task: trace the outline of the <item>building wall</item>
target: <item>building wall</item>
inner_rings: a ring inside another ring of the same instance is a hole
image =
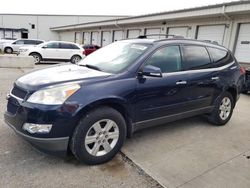
[[[17,15],[0,14],[0,28],[11,28],[18,29],[23,28],[28,29],[29,33],[29,38],[36,38],[46,40],[59,40],[59,36],[57,32],[52,32],[49,28],[58,26],[76,24],[90,22],[112,19],[114,19],[118,17],[116,16],[74,16],[68,15],[70,16],[54,15]],[[35,24],[35,29],[32,29],[30,25]]]
[[[227,47],[233,51],[235,40],[237,36],[237,32],[239,23],[250,22],[250,15],[240,15],[242,16],[237,16],[230,19],[222,16],[218,17],[205,18],[201,19],[188,19],[180,21],[174,21],[165,23],[157,21],[149,23],[138,23],[126,25],[112,26],[104,26],[100,29],[99,27],[87,28],[79,30],[73,30],[65,32],[65,31],[58,32],[62,39],[69,39],[72,41],[74,41],[75,32],[89,32],[89,33],[98,31],[100,36],[99,35],[100,40],[102,31],[110,31],[111,38],[113,39],[114,31],[118,30],[122,30],[124,34],[123,35],[123,39],[126,39],[128,30],[136,29],[140,29],[140,35],[145,35],[146,29],[153,28],[161,28],[160,34],[167,34],[168,28],[175,27],[184,27],[184,26],[189,28],[188,34],[187,38],[195,39],[197,34],[198,26],[217,25],[221,25],[221,24],[225,25],[225,33],[223,42],[222,46],[223,45]]]

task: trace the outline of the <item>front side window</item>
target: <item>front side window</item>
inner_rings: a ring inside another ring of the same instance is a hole
[[[19,40],[15,42],[12,44],[23,45],[24,44],[24,40]]]
[[[181,56],[179,46],[167,46],[169,47],[164,47],[156,51],[147,61],[145,65],[151,65],[157,67],[161,69],[162,73],[175,72],[179,71],[182,69],[181,62]]]
[[[200,46],[184,45],[183,48],[184,60],[185,58],[183,65],[184,70],[192,70],[199,69],[210,68],[211,67],[211,63],[209,55],[205,47]]]
[[[209,52],[212,57],[213,61],[213,65],[216,67],[226,65],[228,63],[229,63],[233,61],[233,57],[232,56],[228,51],[220,49],[209,47],[208,48]]]
[[[92,53],[82,60],[79,64],[80,65],[87,65],[94,66],[99,70],[104,72],[113,73],[117,73],[121,72],[127,68],[135,62],[150,46],[150,44],[140,44],[128,42],[116,42],[102,48],[98,50],[94,53]]]

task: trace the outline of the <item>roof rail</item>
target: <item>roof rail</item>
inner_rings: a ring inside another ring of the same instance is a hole
[[[167,39],[167,37],[171,37],[175,38],[184,39],[185,37],[179,35],[167,34],[150,34],[146,35],[141,35],[136,38],[143,39],[144,39],[150,36],[165,36]]]
[[[204,42],[220,45],[219,44],[217,41],[208,40],[200,40]]]

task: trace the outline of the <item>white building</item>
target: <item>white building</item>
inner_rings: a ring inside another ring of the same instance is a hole
[[[250,1],[236,1],[238,2],[233,2],[181,10],[165,12],[154,14],[115,19],[77,24],[66,25],[57,27],[51,27],[51,31],[57,33],[60,40],[64,40],[73,41],[79,43],[90,43],[104,46],[114,41],[129,38],[134,38],[139,35],[152,34],[175,34],[184,36],[190,38],[196,39],[217,41],[218,43],[227,47],[232,51],[240,62],[250,63]]]
[[[0,38],[28,38],[32,39],[55,40],[59,40],[58,33],[54,32],[49,28],[62,25],[75,24],[90,22],[120,18],[125,16],[117,16],[89,15],[46,15],[24,14],[0,14]]]

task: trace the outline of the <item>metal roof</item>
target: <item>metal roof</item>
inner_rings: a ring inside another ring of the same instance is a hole
[[[226,3],[217,4],[199,7],[190,8],[178,10],[169,11],[143,15],[135,16],[124,18],[115,19],[100,21],[69,25],[56,27],[52,27],[51,30],[56,31],[60,31],[76,29],[96,27],[106,26],[113,25],[122,25],[134,23],[139,23],[156,21],[167,20],[165,21],[171,20],[184,19],[196,17],[215,16],[223,14],[227,14],[243,12],[248,12],[250,15],[250,1],[244,0],[240,1],[234,1]]]

